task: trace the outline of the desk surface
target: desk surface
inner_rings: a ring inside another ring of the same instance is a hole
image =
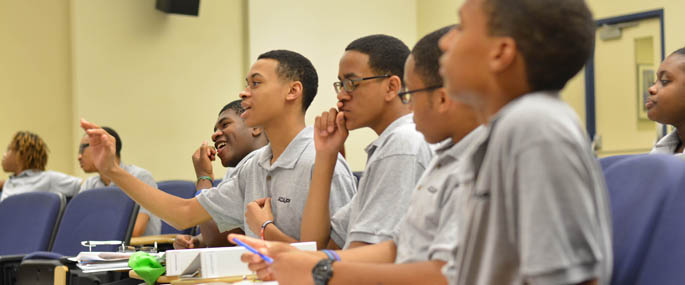
[[[163,235],[157,235],[147,236],[135,237],[131,238],[130,243],[130,245],[135,246],[152,245],[155,241],[159,244],[173,244],[174,242],[175,236],[178,234],[165,234]]]
[[[157,283],[169,283],[173,285],[199,284],[202,283],[225,283],[229,284],[247,280],[251,281],[255,281],[257,280],[255,275],[250,275],[243,277],[230,277],[208,278],[186,278],[182,279],[177,276],[160,276],[157,281]],[[129,270],[129,277],[136,279],[142,280],[143,279],[132,270]],[[277,285],[277,282],[267,282],[263,284],[273,284]],[[258,282],[257,284],[262,284],[262,282]]]

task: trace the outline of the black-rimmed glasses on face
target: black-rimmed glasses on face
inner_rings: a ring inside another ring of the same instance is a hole
[[[403,88],[401,92],[398,92],[398,96],[402,102],[403,104],[407,104],[411,103],[412,99],[412,94],[418,92],[429,91],[444,87],[441,85],[435,85],[437,86],[433,86],[425,88],[413,90],[409,90],[408,91],[406,87]]]
[[[84,150],[88,147],[89,147],[89,143],[82,143],[84,144],[80,144],[79,147],[78,153],[81,154],[83,154]]]
[[[337,95],[343,88],[346,92],[352,92],[357,87],[359,82],[367,80],[383,78],[388,78],[392,76],[388,74],[384,75],[383,75],[367,77],[355,79],[350,79],[346,78],[341,81],[335,82],[334,81],[333,85]]]

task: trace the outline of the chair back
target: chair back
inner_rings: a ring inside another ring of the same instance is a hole
[[[62,194],[51,192],[30,192],[11,196],[7,198],[0,203],[0,249],[0,255],[26,254],[36,251],[45,251],[49,250],[55,234],[59,220],[65,207],[66,202],[65,198]]]
[[[195,183],[189,181],[179,180],[170,180],[166,181],[162,181],[158,183],[158,188],[163,191],[169,194],[179,197],[188,199],[194,197],[196,191],[196,187]],[[162,220],[161,230],[161,234],[191,234],[193,227],[186,229],[182,230],[178,230]]]
[[[68,256],[76,256],[79,252],[89,250],[81,245],[81,241],[96,241],[119,240],[128,244],[133,230],[139,206],[117,187],[105,187],[81,192],[72,199],[67,206],[62,219],[52,248],[53,252]],[[116,251],[118,246],[98,246],[92,251]]]
[[[620,159],[604,171],[608,188],[612,213],[614,266],[611,284],[685,284],[685,162],[671,155],[640,155]]]

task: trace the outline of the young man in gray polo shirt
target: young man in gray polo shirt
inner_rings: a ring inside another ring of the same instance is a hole
[[[212,162],[217,156],[222,165],[228,169],[221,183],[225,183],[229,181],[237,165],[250,153],[267,145],[268,141],[262,128],[248,128],[240,117],[244,110],[241,105],[242,100],[235,100],[224,106],[220,111],[214,127],[214,132],[211,137],[215,148],[209,147],[205,143],[193,154],[192,159],[197,178],[196,189],[204,191],[216,191],[221,185],[212,188],[213,171]],[[230,244],[226,238],[229,232],[243,232],[239,229],[230,231],[220,232],[216,224],[212,219],[199,225],[201,234],[194,237],[187,235],[176,235],[173,248],[178,249],[202,247],[210,247],[229,246]]]
[[[312,128],[305,128],[304,114],[316,94],[318,83],[316,71],[309,60],[297,53],[284,50],[277,50],[262,54],[252,66],[246,78],[247,86],[240,94],[245,111],[241,116],[249,127],[263,127],[270,142],[266,147],[251,153],[236,167],[235,174],[216,191],[204,191],[196,198],[182,199],[155,189],[138,180],[118,167],[113,160],[113,139],[97,126],[84,120],[81,124],[90,136],[90,146],[94,148],[99,156],[95,163],[100,171],[106,173],[129,195],[143,206],[177,228],[187,228],[211,219],[215,220],[220,232],[240,227],[249,235],[255,237],[260,235],[260,228],[251,228],[245,223],[246,207],[252,208],[252,215],[267,215],[265,208],[271,208],[274,216],[267,216],[274,222],[265,228],[263,237],[273,240],[298,240],[302,213],[312,173],[315,153]],[[342,157],[338,157],[331,193],[330,210],[332,214],[349,201],[355,192],[354,177]]]
[[[134,165],[126,165],[121,160],[122,141],[116,131],[108,127],[102,127],[106,132],[115,138],[116,142],[116,150],[115,159],[121,168],[143,182],[151,186],[156,188],[157,184],[149,171]],[[161,222],[160,218],[152,214],[146,209],[141,207],[134,226],[132,237],[155,235],[159,235],[161,231]],[[88,140],[88,136],[83,136],[79,146],[78,160],[81,167],[85,173],[97,173],[98,171],[93,163],[93,156],[92,152],[89,148]],[[81,186],[80,192],[98,188],[116,186],[115,182],[103,175],[99,173],[98,174],[87,178]]]
[[[315,240],[320,248],[349,248],[381,242],[392,238],[393,231],[409,205],[412,190],[429,163],[433,153],[421,134],[417,131],[409,106],[402,103],[397,94],[403,87],[404,64],[410,50],[398,39],[385,35],[372,35],[357,39],[347,46],[339,64],[338,82],[334,83],[338,98],[338,109],[322,114],[322,120],[332,123],[338,115],[345,120],[343,129],[333,135],[316,133],[318,142],[315,171],[302,224],[302,241]],[[327,203],[329,199],[330,179],[337,152],[341,149],[347,137],[348,130],[369,127],[380,136],[365,149],[368,156],[366,167],[359,182],[358,192],[349,204],[332,216],[328,211]]]
[[[431,162],[412,193],[410,205],[391,240],[377,244],[336,252],[342,261],[333,263],[333,278],[328,280],[316,279],[323,284],[329,281],[339,284],[398,284],[444,284],[446,281],[441,272],[442,266],[452,258],[452,250],[456,247],[457,225],[455,221],[460,212],[456,207],[459,188],[455,176],[462,153],[472,142],[485,133],[484,127],[477,127],[479,123],[475,112],[467,105],[449,99],[438,72],[438,59],[441,53],[437,44],[440,37],[449,31],[450,27],[445,27],[429,34],[418,41],[405,65],[405,76],[406,90],[399,93],[405,103],[411,102],[417,129],[424,134],[426,141],[430,143],[442,142],[437,149],[437,155]],[[307,277],[311,283],[313,265],[318,262],[330,262],[324,253],[308,253],[304,256],[299,256],[299,252],[283,254],[293,249],[287,245],[271,243],[267,250],[268,254],[278,257],[271,269],[277,279],[285,284],[307,284]],[[264,263],[253,263],[249,266],[265,279],[270,277]],[[319,121],[322,129],[326,129],[328,123]],[[335,129],[344,127],[341,120]],[[257,242],[256,247],[263,246],[264,243]],[[249,255],[245,260],[250,261]]]
[[[591,13],[583,0],[552,1],[548,0],[466,0],[460,10],[461,26],[444,37],[440,44],[445,53],[440,61],[449,96],[469,103],[488,120],[488,134],[477,141],[466,153],[459,175],[460,191],[458,225],[459,233],[454,261],[444,270],[451,284],[609,284],[612,266],[611,225],[609,206],[603,175],[590,147],[590,143],[574,111],[559,98],[558,91],[584,66],[593,51],[595,26]]]
[[[2,157],[2,167],[5,172],[13,173],[6,182],[0,180],[0,201],[17,194],[40,191],[45,192],[53,192],[60,193],[68,197],[74,196],[78,192],[82,179],[58,172],[54,171],[45,170],[48,158],[48,148],[45,142],[36,134],[26,131],[20,131],[15,134]]]

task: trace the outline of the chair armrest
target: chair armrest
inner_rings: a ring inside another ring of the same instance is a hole
[[[16,274],[21,263],[25,255],[21,254],[19,255],[8,255],[0,256],[0,284],[13,284],[16,280]]]
[[[175,238],[177,234],[166,234],[162,235],[156,235],[136,237],[131,238],[130,245],[135,246],[153,245],[156,241],[159,244],[173,244]]]

